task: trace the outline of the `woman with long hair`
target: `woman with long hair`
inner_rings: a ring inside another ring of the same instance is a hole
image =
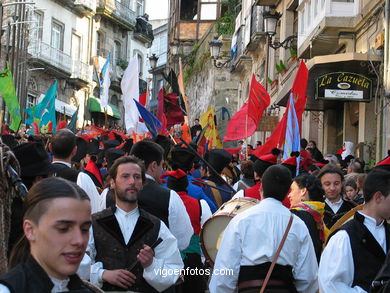
[[[0,292],[36,293],[67,292],[98,292],[80,279],[76,274],[85,253],[89,237],[89,229],[91,225],[91,208],[88,196],[82,189],[72,182],[56,177],[50,177],[36,183],[30,190],[24,204],[23,230],[24,234],[11,251],[10,264],[11,270],[0,277]]]
[[[308,174],[304,174],[293,179],[293,183],[291,185],[290,193],[288,194],[291,204],[291,211],[305,222],[311,236],[318,261],[319,261],[323,245],[325,242],[329,232],[323,221],[325,203],[324,205],[324,192],[322,188],[321,183],[318,178]]]

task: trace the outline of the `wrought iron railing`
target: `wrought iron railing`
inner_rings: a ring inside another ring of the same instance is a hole
[[[73,60],[72,67],[72,73],[71,78],[77,78],[88,82],[92,80],[92,71],[90,66],[78,60]]]
[[[135,11],[131,10],[129,6],[125,4],[115,0],[99,0],[98,5],[99,7],[104,8],[111,12],[118,17],[119,17],[134,26],[135,26],[136,20]]]
[[[72,72],[72,60],[71,56],[66,54],[62,51],[56,48],[55,48],[48,44],[38,40],[31,43],[28,48],[28,51],[32,58],[40,59],[50,64],[51,65],[70,73]]]

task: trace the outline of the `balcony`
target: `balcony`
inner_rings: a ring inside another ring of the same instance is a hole
[[[135,12],[126,5],[118,1],[114,0],[99,0],[96,10],[96,14],[110,19],[115,22],[120,26],[125,29],[129,30],[133,30],[135,26],[136,22]]]
[[[150,47],[154,38],[153,33],[152,25],[143,18],[141,17],[137,17],[136,20],[136,24],[133,35],[134,38],[148,45],[147,47]]]
[[[264,7],[260,6],[252,6],[251,17],[251,23],[250,32],[251,40],[247,47],[248,47],[248,50],[253,51],[260,50],[259,45],[263,45],[264,46],[266,38],[266,35],[264,31],[263,15]]]
[[[85,85],[92,81],[92,70],[90,66],[78,60],[73,60],[72,67],[72,74],[70,78],[77,84],[81,86]]]
[[[71,56],[67,55],[62,51],[55,48],[39,40],[36,41],[31,43],[28,48],[28,52],[31,56],[29,62],[43,65],[48,68],[46,69],[55,75],[59,77],[65,78],[70,76],[72,72],[72,60]]]
[[[241,72],[247,65],[251,65],[252,63],[252,58],[248,56],[245,55],[244,36],[245,30],[245,26],[241,25],[240,27],[235,33],[236,39],[235,37],[235,45],[233,46],[231,51],[232,63],[235,71]]]
[[[356,25],[360,16],[360,0],[352,0],[352,2],[348,2],[340,0],[302,0],[297,9],[299,14],[298,19],[299,23],[298,44],[298,57],[305,58],[309,57],[309,50],[311,56],[330,54],[335,53],[331,50],[338,49],[338,37],[340,32],[351,32]],[[320,37],[322,35],[326,36],[326,39]]]
[[[96,10],[96,1],[92,0],[76,0],[74,1],[74,5],[73,7],[75,11],[84,16],[86,16],[92,14],[92,12]]]
[[[82,17],[84,16],[91,15],[96,8],[96,5],[94,0],[63,0],[61,1],[56,1],[60,4],[66,7],[73,9],[76,13],[77,14]]]

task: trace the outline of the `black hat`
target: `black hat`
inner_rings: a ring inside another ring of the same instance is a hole
[[[231,156],[226,150],[220,149],[213,149],[211,150],[205,154],[205,160],[219,173],[221,173],[224,168],[231,162]]]
[[[94,155],[92,154],[97,154],[99,151],[99,141],[95,139],[93,139],[88,143],[87,150],[87,154]]]
[[[17,140],[16,139],[13,135],[9,134],[5,134],[1,136],[1,138],[2,142],[8,146],[10,147],[8,148],[14,149],[18,144]]]
[[[105,155],[107,163],[107,169],[110,169],[113,164],[115,160],[125,155],[125,153],[124,151],[120,149],[111,148],[106,151],[105,150]]]
[[[165,136],[161,135],[157,135],[157,136],[154,140],[154,142],[160,145],[164,150],[164,158],[168,158],[166,157],[168,156],[170,149],[171,151],[172,143],[171,139]]]
[[[178,169],[174,171],[167,171],[161,176],[164,177],[168,177],[167,184],[168,188],[173,190],[177,192],[183,191],[187,191],[188,182],[188,178],[186,172],[180,169]]]
[[[105,140],[104,142],[103,140],[104,150],[106,151],[111,148],[114,148],[120,145],[120,142],[116,140]]]
[[[174,146],[174,147],[171,151],[171,158],[170,163],[171,167],[175,170],[180,168],[181,169],[185,172],[187,172],[191,170],[195,156],[195,154],[187,148],[183,147],[182,148],[182,144],[179,144]]]
[[[86,156],[87,152],[88,144],[83,138],[79,137],[77,137],[76,140],[77,149],[77,153],[72,158],[72,162],[79,162]]]
[[[126,141],[124,145],[122,146],[121,150],[122,150],[127,153],[130,153],[132,147],[134,143],[132,142],[135,141],[131,138],[132,139],[126,139]]]
[[[20,145],[16,147],[13,151],[20,164],[21,170],[21,176],[25,177],[46,176],[52,173],[53,169],[48,154],[41,143],[34,142],[30,143],[25,143]]]

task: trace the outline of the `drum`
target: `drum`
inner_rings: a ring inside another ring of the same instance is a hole
[[[229,223],[233,217],[240,213],[257,204],[259,201],[255,199],[247,197],[242,197],[237,199],[232,200],[225,203],[206,221],[202,228],[200,235],[201,248],[206,259],[210,266],[213,266],[215,261],[218,250],[222,239],[223,233]]]

